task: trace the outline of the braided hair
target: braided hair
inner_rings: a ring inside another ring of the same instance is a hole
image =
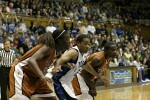
[[[115,45],[115,43],[111,41],[103,40],[101,44],[101,47],[104,47],[104,51],[106,51],[110,49],[111,49],[111,47]]]
[[[77,36],[74,40],[74,45],[72,46],[76,46],[78,42],[82,42],[84,38],[90,38],[89,35],[81,34]]]

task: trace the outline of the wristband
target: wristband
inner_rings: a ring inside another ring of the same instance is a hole
[[[51,73],[54,67],[53,65],[52,67],[47,70],[48,73]]]
[[[48,72],[45,76],[45,77],[52,78],[53,76],[52,71],[54,67],[55,66],[53,66],[46,71]]]
[[[50,78],[54,77],[53,76],[51,73],[47,73],[45,76],[45,77]]]

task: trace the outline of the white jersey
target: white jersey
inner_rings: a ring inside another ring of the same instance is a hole
[[[72,82],[74,75],[78,73],[85,61],[85,60],[79,50],[77,46],[75,46],[70,49],[74,49],[78,52],[78,56],[75,60],[71,60],[67,62],[75,65],[75,68],[73,69],[68,68],[70,67],[61,66],[62,71],[58,72],[57,75],[56,75],[51,78],[55,81],[54,82],[55,91],[58,91],[62,89],[62,91],[65,90],[70,97],[75,98],[77,97],[75,96],[74,91],[72,86]],[[67,52],[66,50],[65,54]],[[62,88],[63,86],[63,90]]]
[[[60,77],[60,82],[71,82],[75,74],[79,73],[78,72],[81,68],[85,61],[85,60],[79,50],[77,46],[73,46],[75,47],[71,47],[76,50],[77,50],[78,54],[78,58],[74,61],[69,61],[69,63],[72,63],[76,66],[75,67],[74,69],[67,68],[62,66],[62,70],[66,71],[65,72],[64,74],[63,72],[61,79]]]

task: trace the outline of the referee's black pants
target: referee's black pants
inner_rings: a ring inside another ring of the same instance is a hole
[[[1,66],[0,71],[0,76],[1,90],[1,100],[8,100],[7,97],[7,86],[9,90],[9,76],[10,68],[12,67],[9,67]]]

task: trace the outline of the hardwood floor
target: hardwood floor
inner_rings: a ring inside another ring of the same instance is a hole
[[[133,86],[124,87],[120,88],[117,88],[105,90],[100,90],[97,92],[98,94],[96,98],[94,99],[97,100],[150,100],[150,83],[148,83],[146,84],[139,85]]]

